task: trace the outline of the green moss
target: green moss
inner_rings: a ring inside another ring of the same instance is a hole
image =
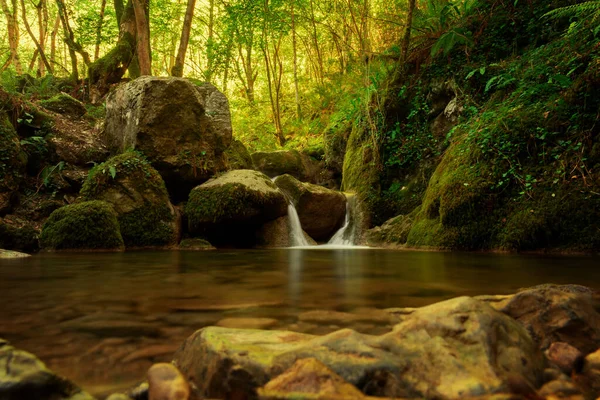
[[[309,177],[309,173],[306,169],[302,154],[296,150],[282,150],[284,151],[262,152],[256,152],[251,155],[254,164],[256,168],[270,177],[273,177],[285,174],[289,174],[301,180],[307,180]]]
[[[40,237],[41,248],[53,250],[121,250],[124,245],[120,231],[116,213],[109,203],[98,201],[90,201],[63,207],[53,212],[44,225]]]
[[[194,239],[185,239],[180,242],[179,248],[183,250],[211,250],[215,249],[211,243],[203,239],[196,238]]]
[[[16,182],[22,177],[27,160],[27,156],[21,149],[18,137],[14,128],[5,115],[0,114],[0,189],[4,186],[12,188],[16,188]]]
[[[83,103],[64,93],[60,93],[49,99],[40,101],[40,105],[45,108],[51,111],[57,112],[57,113],[70,115],[76,117],[80,117],[86,113],[86,109]]]
[[[104,84],[118,83],[125,72],[134,54],[136,42],[134,36],[129,33],[124,33],[119,39],[119,41],[111,51],[101,58],[94,62],[89,66],[88,73],[91,83],[95,84],[102,80]]]
[[[106,201],[112,204],[117,212],[123,239],[127,247],[148,247],[163,246],[173,244],[175,233],[175,216],[170,205],[167,190],[161,176],[141,154],[130,151],[114,157],[92,169],[82,187],[81,194],[85,200],[92,200],[96,199]]]
[[[8,250],[14,250],[29,253],[35,252],[39,250],[38,236],[39,232],[29,225],[17,226],[8,223],[8,222],[0,220],[0,248]]]
[[[253,161],[251,156],[247,149],[241,141],[237,140],[233,140],[231,144],[224,153],[227,155],[229,165],[229,169],[235,170],[236,169],[254,169]]]

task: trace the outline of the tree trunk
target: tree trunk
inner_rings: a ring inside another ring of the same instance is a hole
[[[402,42],[402,60],[403,64],[407,64],[409,48],[410,43],[410,39],[412,27],[412,23],[415,6],[416,0],[408,0],[409,4],[409,7],[406,19],[406,25],[404,35]]]
[[[79,43],[75,41],[74,34],[69,22],[68,13],[64,0],[56,0],[59,15],[62,23],[65,36],[64,40],[69,48],[69,53],[72,61],[72,65],[76,65],[76,57],[73,53],[78,53],[81,55],[84,62],[86,66],[89,66],[91,62],[89,55],[85,50]],[[75,70],[74,75],[77,75]]]
[[[98,60],[100,48],[102,31],[104,19],[106,4],[106,0],[102,0],[99,18],[98,23],[96,30],[96,39],[94,55],[94,61]]]
[[[8,5],[7,0],[0,0],[3,12],[7,20],[7,25],[9,44],[10,56],[11,62],[14,66],[18,74],[22,74],[23,71],[18,52],[19,44],[18,8],[16,0],[12,0],[12,12]]]
[[[299,121],[302,117],[301,106],[300,102],[299,89],[298,77],[297,54],[297,41],[296,36],[295,13],[294,7],[295,3],[295,0],[292,0],[291,7],[291,19],[292,41],[293,63],[293,76],[295,93],[296,111],[296,116]]]
[[[22,16],[25,27],[36,47],[40,57],[42,60],[48,71],[48,72],[52,73],[53,70],[51,65],[49,63],[41,46],[36,37],[32,31],[27,19],[26,11],[25,6],[24,0],[21,0]]]
[[[316,52],[317,58],[317,76],[319,84],[323,84],[324,75],[323,60],[318,38],[314,8],[314,4],[313,0],[310,0],[310,7],[311,13],[310,17],[312,29],[312,34],[313,44]]]
[[[212,82],[213,78],[214,70],[214,58],[215,54],[214,47],[214,39],[215,5],[214,0],[209,0],[209,11],[208,32],[208,36],[206,49],[207,65],[206,71],[204,75],[207,82]]]
[[[60,18],[57,14],[51,35],[51,46],[50,59],[50,63],[54,66],[56,63],[56,38],[60,24]]]
[[[90,83],[91,100],[95,103],[99,101],[108,91],[111,85],[119,82],[129,66],[135,53],[136,43],[136,23],[132,0],[128,0],[127,4],[124,8],[119,29],[119,37],[117,43],[113,49],[105,55],[90,65],[88,72]]]
[[[115,11],[118,26],[122,25],[121,24],[121,20],[124,12],[125,7],[124,6],[123,0],[114,0],[113,3]]]
[[[183,73],[185,56],[187,49],[189,41],[191,28],[196,1],[197,0],[188,0],[187,7],[183,24],[179,47],[176,58],[175,64],[171,70],[171,75],[178,77],[182,77]]]
[[[146,10],[148,6],[142,2],[144,0],[132,0],[134,13],[137,38],[136,43],[136,51],[141,75],[152,75],[151,64],[149,28]]]
[[[38,20],[39,42],[42,49],[45,53],[46,47],[46,43],[48,23],[48,15],[47,0],[41,0],[36,7],[37,8]],[[39,76],[44,76],[46,72],[45,69],[45,65],[42,59],[40,57],[38,65],[38,70]]]

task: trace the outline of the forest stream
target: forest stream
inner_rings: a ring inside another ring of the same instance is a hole
[[[505,294],[514,293],[520,288],[545,283],[578,283],[600,289],[599,257],[486,254],[480,253],[395,251],[379,249],[291,249],[264,250],[224,250],[205,252],[154,252],[39,254],[29,258],[1,261],[0,277],[0,336],[21,348],[35,354],[51,368],[98,397],[136,385],[153,362],[170,361],[174,352],[188,336],[201,327],[212,325],[235,327],[286,330],[322,335],[348,326],[360,332],[380,335],[392,329],[392,324],[382,317],[383,309],[398,307],[419,307],[461,295]]]

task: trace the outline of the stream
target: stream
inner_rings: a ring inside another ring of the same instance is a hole
[[[210,251],[206,252],[155,252],[40,254],[28,259],[0,260],[0,336],[18,347],[36,354],[53,370],[71,379],[91,393],[100,396],[131,386],[142,380],[148,367],[154,362],[170,360],[173,353],[186,337],[203,326],[214,325],[268,329],[284,329],[321,335],[347,326],[365,333],[380,334],[392,328],[378,317],[377,309],[396,307],[418,307],[460,295],[509,294],[521,288],[544,283],[576,283],[600,289],[600,258],[588,256],[555,256],[403,251],[322,247],[294,249]]]

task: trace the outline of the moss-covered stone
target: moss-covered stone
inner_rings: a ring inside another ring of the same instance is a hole
[[[24,175],[27,162],[27,155],[22,151],[18,137],[13,126],[9,121],[5,114],[0,113],[0,216],[4,215],[9,212],[18,199],[18,190]]]
[[[318,241],[327,241],[343,224],[346,211],[346,197],[341,192],[335,191],[313,184],[300,182],[292,176],[286,174],[276,178],[275,183],[293,202],[297,211],[302,227],[311,237]]]
[[[39,231],[24,221],[19,221],[4,219],[0,219],[0,248],[8,250],[14,250],[29,253],[35,252],[39,250],[39,245],[38,241]]]
[[[225,152],[226,156],[227,154],[229,168],[230,170],[243,169],[254,169],[253,161],[251,156],[244,144],[238,140],[233,140],[231,144]]]
[[[225,243],[253,244],[255,231],[260,225],[287,214],[287,202],[284,196],[267,176],[257,171],[247,170],[235,170],[228,172],[193,189],[186,205],[186,214],[188,218],[189,232],[194,235],[200,235],[208,238],[211,242],[220,244]]]
[[[189,238],[181,241],[179,245],[179,249],[182,250],[200,251],[207,250],[214,250],[215,248],[211,243],[206,240],[198,238]]]
[[[419,208],[418,208],[409,215],[399,215],[385,222],[382,226],[371,229],[365,233],[365,239],[369,245],[373,245],[390,244],[401,245],[406,243],[414,221],[415,215],[418,214]]]
[[[130,151],[114,157],[103,163],[98,165],[91,170],[81,190],[82,197],[86,200],[101,200],[112,204],[117,213],[121,232],[126,247],[149,247],[173,245],[177,243],[178,233],[177,215],[171,203],[163,180],[160,175],[143,156],[135,152]]]
[[[48,250],[122,250],[124,245],[120,230],[116,212],[110,204],[102,201],[89,201],[63,207],[53,212],[44,225],[40,237],[41,248]]]
[[[252,159],[257,170],[262,172],[271,178],[282,175],[288,174],[302,181],[309,182],[316,182],[318,171],[317,163],[312,161],[309,156],[303,154],[296,150],[282,150],[270,152],[257,152],[252,154]]]
[[[72,117],[79,117],[83,116],[86,112],[86,108],[84,104],[78,100],[64,93],[61,93],[49,99],[40,101],[40,105],[48,110],[61,114],[68,115]]]

